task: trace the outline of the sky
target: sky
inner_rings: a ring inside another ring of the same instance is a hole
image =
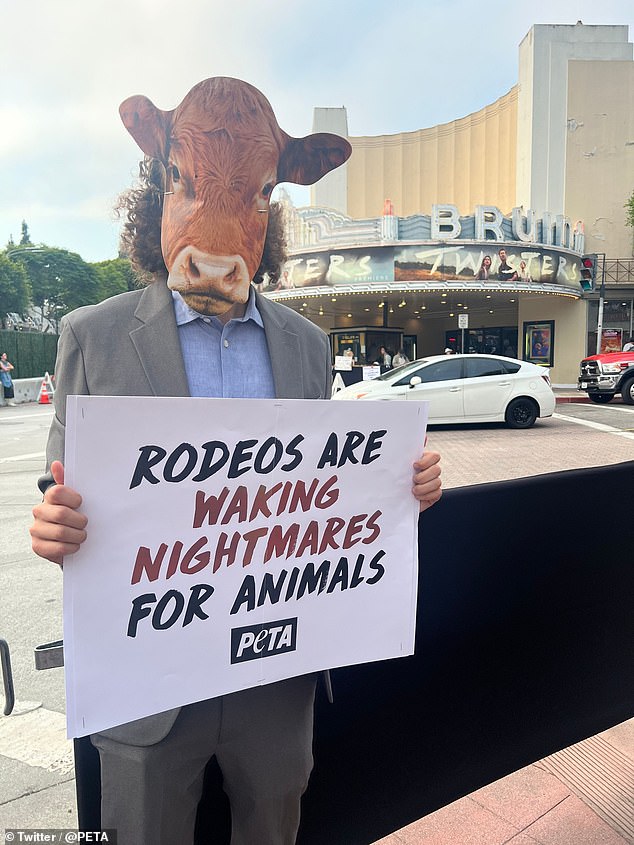
[[[161,109],[173,109],[196,83],[210,76],[235,76],[253,84],[269,98],[281,126],[291,135],[302,136],[311,132],[314,107],[347,107],[350,135],[386,134],[419,129],[463,117],[504,95],[517,81],[519,44],[533,24],[618,24],[630,26],[630,41],[634,39],[634,3],[630,0],[533,0],[529,4],[496,0],[288,0],[86,0],[8,0],[0,24],[0,171],[3,175],[0,197],[0,246],[20,238],[22,221],[26,219],[32,241],[78,252],[87,262],[116,258],[120,225],[112,210],[118,194],[133,183],[142,154],[119,120],[118,105],[131,94],[145,94]],[[290,193],[297,205],[309,203],[309,190],[299,187]]]

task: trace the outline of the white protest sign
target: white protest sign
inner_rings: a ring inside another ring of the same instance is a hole
[[[372,380],[379,377],[381,374],[381,370],[380,365],[368,365],[363,367],[363,381]]]
[[[417,503],[412,494],[412,463],[423,451],[427,403],[337,402],[323,401],[92,397],[76,396],[67,399],[66,482],[82,494],[88,537],[78,553],[66,559],[64,569],[64,628],[68,735],[81,736],[185,704],[327,668],[413,654],[417,579]]]
[[[351,356],[341,355],[336,355],[334,361],[334,367],[335,371],[351,371],[353,366],[353,359]]]

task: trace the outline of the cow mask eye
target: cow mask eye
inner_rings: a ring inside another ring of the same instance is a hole
[[[270,182],[267,182],[262,189],[262,194],[265,198],[269,197],[272,192],[274,187],[274,183]]]
[[[170,166],[172,181],[177,184],[180,180],[180,172],[178,168],[174,163]]]

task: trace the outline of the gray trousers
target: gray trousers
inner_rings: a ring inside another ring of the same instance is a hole
[[[142,747],[120,743],[101,735],[90,737],[100,753],[102,786],[102,829],[117,828],[119,845],[192,845],[197,807],[202,792],[204,769],[210,758],[215,755],[223,774],[223,785],[230,801],[232,821],[231,845],[294,845],[299,824],[301,797],[307,786],[313,763],[312,746],[315,675],[309,675],[236,693],[183,707],[167,737],[155,745]]]

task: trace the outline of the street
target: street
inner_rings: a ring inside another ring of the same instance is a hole
[[[39,559],[31,552],[28,530],[32,507],[41,499],[35,483],[43,468],[46,436],[53,413],[52,407],[33,404],[0,409],[0,519],[2,542],[0,549],[0,636],[10,644],[16,699],[15,715],[0,718],[0,828],[11,827],[67,828],[75,825],[75,806],[71,744],[65,738],[63,672],[60,668],[42,672],[34,669],[33,647],[62,637],[61,574],[56,566]],[[442,452],[444,488],[533,475],[567,469],[610,464],[634,459],[634,407],[618,404],[603,406],[560,402],[552,419],[540,421],[530,431],[511,430],[500,424],[432,427],[428,446]],[[551,526],[556,527],[557,514],[548,514]]]

